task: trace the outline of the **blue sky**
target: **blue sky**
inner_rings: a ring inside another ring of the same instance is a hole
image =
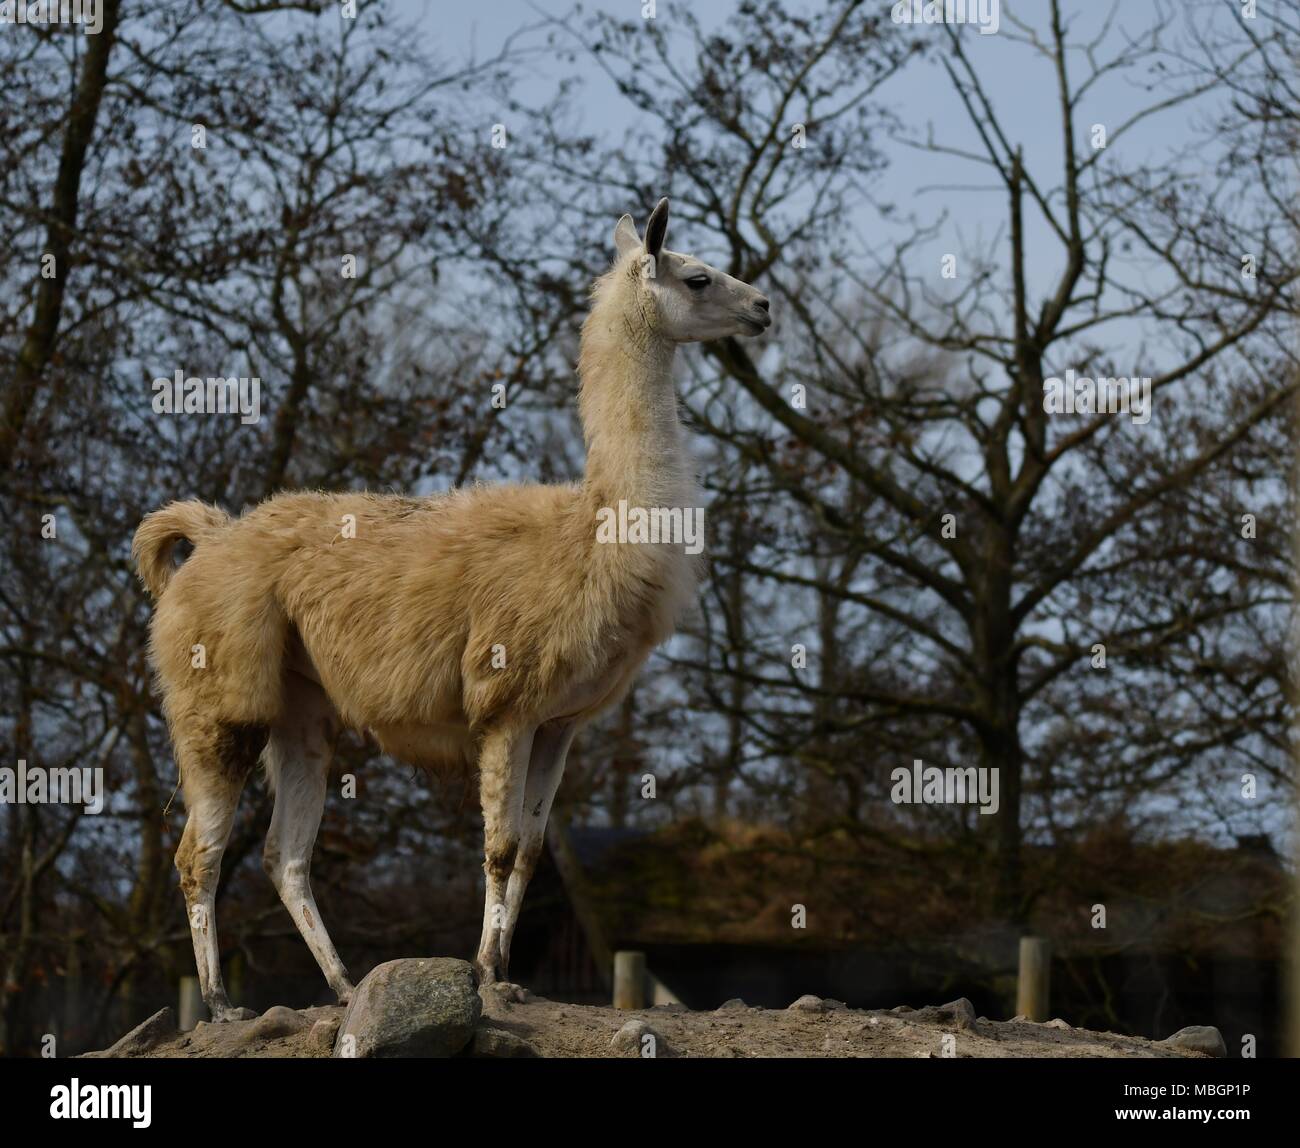
[[[1054,99],[1055,79],[1051,63],[1014,39],[1013,17],[1020,15],[1045,36],[1047,1],[1002,2],[998,35],[981,35],[974,26],[962,29],[963,40],[984,81],[1009,137],[1023,146],[1028,168],[1047,187],[1058,183],[1062,145],[1058,109]],[[892,164],[873,192],[929,219],[947,209],[951,215],[943,234],[933,245],[936,260],[941,252],[967,250],[991,241],[1007,226],[1006,194],[983,169],[954,158],[894,146]],[[567,0],[494,0],[487,4],[449,4],[444,0],[390,0],[394,15],[418,19],[436,40],[435,51],[449,63],[492,54],[510,34],[549,15],[562,16],[570,10]],[[977,151],[967,116],[937,60],[911,64],[889,82],[881,97],[920,135],[932,124],[937,140]],[[1158,98],[1145,74],[1119,74],[1092,88],[1077,114],[1077,146],[1084,147],[1091,124],[1102,123],[1112,132],[1134,110]],[[1186,148],[1194,139],[1197,116],[1182,107],[1165,113],[1114,145],[1113,161],[1125,166],[1149,156]],[[618,139],[636,122],[636,113],[594,68],[581,105],[584,128]],[[1027,217],[1031,287],[1046,290],[1060,270],[1063,252],[1039,220]],[[1146,33],[1158,9],[1154,0],[1124,0],[1101,53],[1114,52],[1126,35]],[[572,68],[565,61],[542,61],[519,77],[519,95],[541,101]],[[1074,41],[1091,40],[1099,32],[1112,5],[1095,0],[1072,0],[1067,6]],[[584,8],[639,20],[642,0],[585,0]],[[861,244],[878,242],[883,224],[871,211],[851,222]],[[705,0],[692,6],[707,20],[725,21],[736,0]],[[656,21],[672,30],[673,4],[659,0]],[[944,34],[934,26],[904,29],[907,36],[936,37]],[[1075,81],[1085,75],[1084,57],[1077,53],[1072,63]],[[1177,20],[1166,30],[1172,38],[1180,33]],[[887,0],[870,0],[888,12]]]

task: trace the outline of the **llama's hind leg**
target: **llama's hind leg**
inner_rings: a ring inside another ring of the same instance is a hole
[[[291,672],[285,687],[285,718],[274,726],[263,757],[268,776],[275,790],[275,804],[263,858],[264,868],[340,1003],[347,1003],[354,988],[320,916],[309,880],[311,857],[326,798],[327,778],[337,726],[335,712],[321,688]]]
[[[265,731],[263,727],[215,725],[207,728],[187,731],[177,736],[176,747],[188,816],[175,859],[187,911],[202,995],[214,1022],[252,1018],[252,1011],[232,1007],[225,990],[221,971],[215,905],[221,862],[244,783],[255,761]]]
[[[482,986],[498,982],[502,958],[500,946],[503,927],[507,918],[506,893],[519,843],[524,794],[533,730],[525,726],[492,729],[483,739],[479,760],[481,799],[485,839],[485,908],[480,946],[474,963]]]
[[[546,828],[551,808],[563,774],[567,754],[577,729],[577,722],[569,721],[548,723],[538,728],[533,740],[527,774],[518,846],[506,889],[505,916],[499,942],[501,977],[507,981],[511,946],[525,891],[544,847]]]

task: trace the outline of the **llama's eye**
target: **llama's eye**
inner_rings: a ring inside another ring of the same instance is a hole
[[[694,291],[699,291],[706,287],[710,281],[707,275],[697,275],[686,279],[685,281],[689,288]]]

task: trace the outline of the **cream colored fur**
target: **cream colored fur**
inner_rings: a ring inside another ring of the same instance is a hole
[[[259,754],[277,794],[264,865],[332,987],[345,1000],[352,987],[316,910],[308,876],[334,739],[341,724],[372,733],[386,752],[434,770],[478,764],[484,817],[487,890],[483,934],[476,965],[484,984],[506,976],[511,937],[572,737],[583,724],[620,698],[653,648],[667,638],[696,588],[696,566],[681,544],[601,544],[594,538],[598,511],[624,500],[636,507],[698,505],[670,371],[677,342],[759,332],[768,325],[767,303],[755,290],[694,259],[662,249],[667,200],[651,216],[644,244],[626,216],[615,231],[619,260],[597,283],[582,338],[580,411],[587,445],[586,477],[577,484],[480,486],[426,499],[350,493],[280,493],[237,519],[198,502],[174,503],[144,519],[132,546],[139,574],[156,601],[150,650],[174,744],[189,814],[177,857],[205,1000],[217,1020],[238,1016],[222,986],[213,906],[220,861],[243,782]],[[184,565],[173,571],[171,549],[183,537],[196,547]]]

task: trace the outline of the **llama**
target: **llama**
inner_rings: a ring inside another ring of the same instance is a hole
[[[150,629],[150,655],[173,743],[188,815],[175,859],[188,912],[202,994],[215,1022],[251,1016],[228,1001],[221,974],[214,904],[222,856],[244,782],[259,758],[275,796],[263,867],[341,1004],[354,988],[319,915],[309,881],[310,860],[323,809],[333,744],[341,726],[368,731],[387,754],[419,767],[443,771],[477,765],[484,825],[486,890],[482,934],[474,965],[481,985],[507,984],[511,942],[523,896],[543,848],[546,823],[573,737],[592,717],[620,700],[651,651],[668,637],[696,589],[695,560],[678,541],[608,543],[596,539],[598,516],[615,506],[691,508],[697,501],[670,370],[679,343],[761,334],[770,324],[769,302],[758,290],[694,258],[663,249],[669,210],[666,198],[653,209],[642,241],[627,214],[615,226],[615,265],[596,282],[581,341],[579,405],[587,451],[585,476],[575,484],[477,486],[427,498],[354,493],[281,492],[237,518],[197,501],[173,503],[145,518],[134,537],[132,558],[156,606]],[[171,551],[183,539],[194,547],[177,569]]]

